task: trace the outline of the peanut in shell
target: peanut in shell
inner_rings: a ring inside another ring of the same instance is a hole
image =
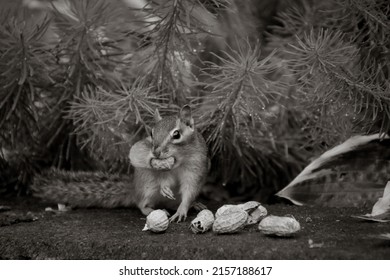
[[[268,213],[266,208],[256,201],[248,201],[248,202],[241,204],[237,205],[239,207],[247,212],[248,212],[249,216],[247,222],[248,225],[257,223],[262,219],[267,216]]]
[[[168,170],[172,169],[173,165],[174,165],[175,161],[174,157],[167,157],[169,158],[161,159],[153,158],[150,160],[150,164],[153,169],[160,170]]]
[[[271,216],[266,217],[259,223],[259,227],[258,227],[261,232],[266,235],[272,235],[284,237],[288,237],[293,235],[300,230],[300,225],[298,221],[293,217],[285,216],[284,217],[269,215]]]
[[[238,232],[240,230],[244,227],[245,227],[248,217],[248,213],[245,211],[236,207],[235,207],[227,211],[217,217],[216,218],[213,225],[213,232],[217,233],[218,234],[225,234]]]
[[[150,213],[146,218],[146,223],[144,229],[143,227],[143,231],[149,231],[157,233],[162,232],[163,232],[168,228],[169,224],[169,220],[166,211],[162,210],[158,209],[160,210],[155,210]]]
[[[214,222],[214,217],[213,213],[209,210],[207,209],[203,209],[205,210],[200,211],[197,216],[191,223],[191,224],[190,228],[193,233],[197,234],[206,232],[211,229]]]
[[[217,217],[223,214],[227,214],[232,211],[236,211],[237,208],[241,209],[247,212],[249,216],[248,217],[247,223],[248,225],[257,223],[268,214],[267,209],[258,202],[256,201],[248,201],[248,202],[236,205],[228,204],[224,205],[218,209],[215,215]]]
[[[226,204],[217,209],[216,214],[215,212],[215,216],[216,218],[220,216],[226,212],[227,213],[229,213],[225,211],[235,211],[230,209],[234,209],[239,207],[236,205],[230,204]]]
[[[237,206],[246,211],[249,213],[250,212],[257,208],[260,204],[261,205],[259,202],[255,201],[248,201],[248,202],[237,205]]]

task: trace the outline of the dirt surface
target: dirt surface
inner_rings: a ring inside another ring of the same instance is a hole
[[[156,234],[142,231],[146,218],[136,209],[78,209],[58,214],[45,211],[45,207],[54,205],[42,204],[38,200],[22,198],[16,199],[0,199],[0,206],[9,206],[12,210],[4,211],[0,210],[0,259],[390,259],[390,241],[378,238],[379,234],[390,233],[390,223],[377,223],[354,219],[351,215],[368,213],[371,209],[307,207],[301,207],[284,204],[265,205],[269,213],[275,215],[292,214],[300,222],[302,229],[295,237],[289,238],[268,237],[259,232],[256,225],[248,227],[238,233],[229,235],[217,235],[211,232],[205,234],[195,235],[189,229],[189,223],[197,213],[191,212],[186,222],[178,224],[172,224],[164,234]],[[214,203],[208,206],[214,212],[221,204]]]

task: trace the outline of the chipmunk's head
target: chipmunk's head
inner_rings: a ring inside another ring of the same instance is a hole
[[[194,137],[194,120],[193,120],[190,106],[186,105],[181,108],[179,115],[162,118],[157,109],[154,116],[156,122],[154,127],[151,132],[152,144],[152,150],[154,157],[162,159],[167,158],[173,156],[177,160],[176,156],[181,148],[192,141]]]

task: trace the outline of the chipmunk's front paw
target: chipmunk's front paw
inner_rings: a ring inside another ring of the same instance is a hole
[[[172,200],[175,200],[174,194],[170,188],[169,186],[161,186],[160,189],[160,194],[165,197]]]
[[[169,220],[171,222],[177,221],[177,223],[179,223],[183,221],[184,222],[186,220],[187,216],[187,211],[179,207],[177,211]]]

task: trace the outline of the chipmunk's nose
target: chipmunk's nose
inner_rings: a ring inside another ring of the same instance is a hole
[[[152,150],[153,155],[157,158],[159,158],[161,154],[161,149],[157,148],[153,148],[153,152]]]

